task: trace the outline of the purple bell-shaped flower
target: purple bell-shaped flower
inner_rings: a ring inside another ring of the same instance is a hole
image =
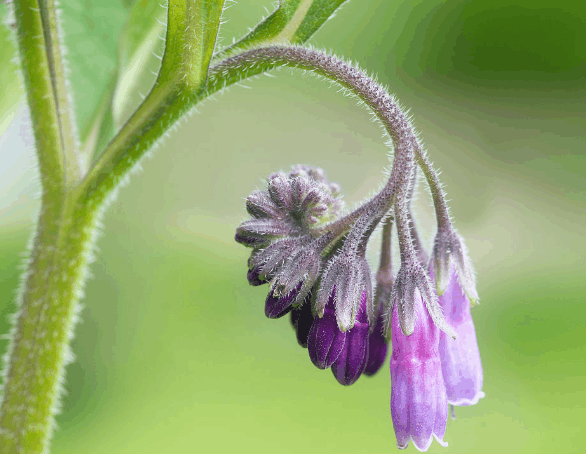
[[[425,307],[420,292],[416,290],[414,296],[414,326],[413,333],[407,336],[402,332],[398,315],[400,301],[394,306],[391,322],[393,351],[390,364],[392,385],[391,402],[391,412],[398,448],[405,449],[412,439],[418,451],[427,451],[434,438],[443,446],[447,446],[443,439],[446,430],[448,407],[445,387],[443,379],[439,351],[439,330],[432,320]]]
[[[474,325],[471,315],[469,298],[463,290],[453,269],[452,268],[449,282],[444,294],[438,298],[447,321],[454,329],[458,337],[454,340],[442,332],[440,336],[439,350],[441,359],[442,369],[449,404],[459,406],[473,405],[486,395],[482,392],[483,378],[483,373]]]

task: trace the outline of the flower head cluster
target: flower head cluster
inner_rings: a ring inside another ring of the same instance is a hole
[[[270,318],[278,318],[290,312],[299,344],[308,348],[310,359],[320,369],[331,369],[337,380],[344,385],[352,385],[365,371],[372,376],[384,362],[387,342],[382,333],[383,313],[374,309],[370,267],[365,257],[365,242],[373,231],[369,212],[350,225],[343,222],[338,224],[343,205],[338,184],[328,182],[322,169],[298,165],[289,174],[282,172],[273,174],[269,177],[266,191],[256,191],[247,198],[246,207],[253,219],[244,222],[238,227],[235,240],[254,249],[249,260],[248,280],[251,285],[269,284],[270,288],[265,304],[265,315]],[[368,355],[372,345],[373,355]]]
[[[253,248],[248,264],[248,280],[251,285],[270,284],[265,304],[265,315],[270,318],[278,318],[288,313],[300,345],[307,348],[311,362],[320,369],[330,369],[339,384],[352,385],[362,374],[373,375],[380,369],[387,355],[388,341],[392,336],[391,375],[391,414],[399,448],[405,448],[412,440],[417,449],[426,452],[434,438],[442,445],[447,423],[448,405],[473,405],[482,397],[482,370],[474,328],[470,313],[470,301],[477,299],[473,272],[463,241],[447,221],[440,224],[430,260],[419,240],[409,202],[413,195],[414,170],[408,168],[407,187],[381,193],[351,213],[343,216],[339,185],[328,182],[322,170],[305,166],[295,166],[290,173],[278,172],[269,177],[266,190],[253,192],[245,202],[252,219],[243,222],[236,230],[236,241]],[[382,222],[382,249],[373,292],[372,272],[365,255],[368,242],[373,231]],[[395,224],[398,235],[401,260],[399,271],[394,275],[391,264],[391,233]]]

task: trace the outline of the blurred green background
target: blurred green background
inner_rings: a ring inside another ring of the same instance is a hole
[[[384,180],[382,171],[389,164],[379,128],[355,102],[314,78],[282,69],[275,79],[263,76],[227,91],[202,105],[168,137],[107,210],[73,346],[77,360],[68,367],[62,408],[52,446],[53,453],[314,453],[394,452],[395,444],[389,409],[390,383],[388,364],[373,378],[364,377],[348,389],[339,386],[329,371],[317,371],[297,343],[287,318],[270,322],[263,315],[266,288],[249,287],[245,279],[248,250],[232,241],[235,227],[246,217],[243,200],[271,172],[300,162],[323,167],[332,181],[340,182],[349,208],[371,194]],[[458,421],[448,421],[447,451],[434,444],[429,452],[486,453],[580,452],[582,424],[586,417],[586,304],[586,226],[586,3],[582,1],[422,1],[356,0],[345,5],[311,42],[347,57],[377,76],[409,110],[434,163],[441,169],[457,228],[465,237],[477,270],[481,305],[473,310],[485,373],[485,399],[475,406],[457,409]],[[7,332],[22,259],[38,207],[39,186],[30,129],[22,105],[13,109],[0,144],[0,332]],[[81,126],[87,125],[115,63],[116,41],[127,15],[123,1],[62,1],[74,97]],[[226,10],[221,42],[228,44],[261,17],[270,1],[246,0]],[[428,246],[434,235],[434,220],[426,192],[421,191],[417,217]],[[130,93],[120,90],[117,103],[135,104],[155,77],[150,75]],[[155,69],[158,61],[148,53],[148,66]],[[369,251],[376,264],[377,246]]]

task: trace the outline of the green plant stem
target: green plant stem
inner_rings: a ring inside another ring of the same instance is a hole
[[[78,183],[84,170],[81,166],[79,161],[77,129],[70,103],[69,94],[66,86],[67,82],[60,40],[60,32],[54,0],[39,0],[40,13],[43,24],[45,46],[55,106],[58,114],[59,131],[64,162],[67,186],[71,187]]]
[[[4,389],[0,411],[0,453],[41,453],[45,448],[52,429],[52,417],[58,399],[60,378],[67,356],[67,348],[87,255],[83,253],[88,247],[87,223],[75,214],[75,199],[72,194],[72,188],[80,179],[80,170],[77,160],[77,142],[74,123],[70,111],[58,38],[58,26],[52,1],[19,0],[14,2],[18,46],[41,174],[42,194],[38,225],[28,265],[18,297],[18,311],[12,334],[4,377]]]
[[[42,213],[28,268],[19,297],[19,309],[17,321],[13,329],[9,354],[10,362],[5,373],[4,392],[0,416],[0,454],[27,452],[33,454],[45,452],[52,430],[53,418],[57,408],[63,371],[68,359],[68,345],[72,335],[77,305],[81,294],[93,237],[93,228],[96,212],[87,211],[70,192],[63,202],[63,209],[54,220],[50,211]],[[43,222],[49,225],[60,224],[56,233],[47,242]]]
[[[69,154],[77,158],[75,127],[62,126],[73,119],[62,112],[61,106],[67,99],[60,60],[56,56],[57,38],[54,5],[50,2],[24,0],[15,2],[15,16],[18,28],[18,41],[35,135],[43,188],[41,210],[30,258],[18,299],[19,310],[13,327],[4,376],[4,390],[0,412],[0,454],[39,454],[46,452],[58,406],[60,386],[68,358],[68,347],[85,278],[89,254],[93,244],[96,221],[107,195],[111,193],[123,175],[115,173],[126,165],[125,157],[115,153],[108,154],[94,181],[112,183],[96,187],[79,185],[79,167],[72,165]],[[161,73],[149,99],[141,107],[115,142],[118,146],[136,148],[138,143],[149,144],[151,128],[164,122],[165,118],[180,115],[170,107],[186,92],[198,93],[203,88],[217,33],[224,0],[170,0],[166,50]]]

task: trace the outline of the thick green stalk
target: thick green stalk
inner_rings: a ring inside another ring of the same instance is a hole
[[[127,170],[128,158],[114,152],[103,157],[103,164],[93,181],[109,183],[97,186],[77,185],[80,174],[73,158],[77,158],[75,127],[67,123],[73,120],[61,108],[67,100],[60,57],[58,51],[54,5],[50,2],[23,0],[15,3],[15,16],[18,27],[18,41],[35,135],[43,189],[41,211],[30,259],[19,296],[19,310],[12,333],[4,382],[4,391],[0,415],[0,454],[24,453],[39,454],[46,451],[58,405],[60,385],[68,355],[68,346],[85,277],[89,253],[93,243],[95,221],[106,197],[116,186],[123,175],[119,170]],[[196,93],[203,88],[215,41],[224,0],[169,1],[169,24],[166,50],[161,73],[150,96],[131,119],[125,135],[118,136],[116,143],[123,147],[135,148],[139,142],[151,144],[151,129],[161,126],[167,116],[178,117],[180,113],[169,107],[185,93]]]
[[[68,337],[72,327],[77,299],[80,290],[86,255],[81,252],[89,247],[87,224],[78,217],[73,217],[74,205],[71,187],[79,181],[80,172],[77,160],[77,144],[74,122],[69,109],[69,102],[64,80],[63,64],[57,36],[58,28],[53,2],[47,1],[22,0],[13,2],[17,29],[17,40],[39,162],[42,188],[41,211],[28,265],[18,299],[19,308],[13,329],[4,378],[2,402],[0,409],[0,453],[41,453],[45,448],[51,432],[53,416],[59,393],[58,385],[67,356]]]
[[[0,416],[0,454],[25,453],[35,454],[45,452],[52,432],[54,415],[57,410],[63,372],[69,356],[68,345],[73,332],[73,326],[85,276],[93,237],[93,225],[96,214],[86,210],[76,202],[77,198],[70,193],[63,202],[63,210],[54,220],[50,211],[42,214],[28,268],[19,297],[19,314],[13,330],[9,355],[10,360],[5,375],[4,392]],[[58,231],[47,240],[43,222],[53,225],[59,223]]]

